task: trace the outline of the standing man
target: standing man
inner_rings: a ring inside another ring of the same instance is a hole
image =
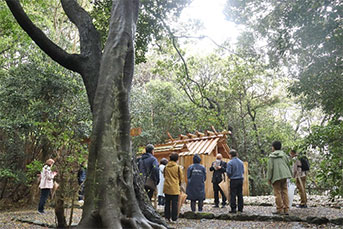
[[[236,213],[236,196],[238,200],[238,210],[239,212],[243,212],[243,196],[242,191],[243,187],[244,171],[244,167],[243,163],[238,157],[236,150],[233,149],[229,152],[231,160],[227,163],[227,167],[226,171],[228,176],[230,179],[230,203],[231,211],[228,213]]]
[[[291,150],[291,152],[290,154],[292,158],[295,158],[295,161],[293,167],[293,176],[296,180],[296,185],[299,191],[299,196],[300,194],[301,201],[300,205],[296,205],[297,208],[307,208],[307,197],[305,188],[306,182],[307,171],[305,170],[303,170],[301,161],[298,156],[295,150]]]
[[[289,159],[287,155],[281,150],[281,146],[282,146],[280,141],[274,141],[272,144],[272,152],[269,157],[268,165],[267,174],[268,183],[272,185],[274,193],[277,211],[271,213],[276,214],[282,214],[289,215],[289,202],[287,186],[287,179],[292,177],[292,173],[291,169],[289,165]]]
[[[217,154],[216,161],[212,162],[212,164],[210,168],[210,171],[213,171],[212,181],[213,185],[215,208],[218,208],[219,206],[219,192],[221,193],[222,199],[222,207],[224,208],[226,205],[226,201],[227,199],[223,191],[220,187],[219,185],[222,181],[223,180],[223,176],[226,170],[226,162],[222,161],[222,156],[221,154]]]
[[[159,182],[159,165],[157,159],[153,156],[154,154],[154,147],[151,143],[146,146],[146,151],[139,160],[138,165],[139,171],[140,169],[140,174],[143,175],[145,183],[144,186],[150,200],[151,200],[154,192]]]

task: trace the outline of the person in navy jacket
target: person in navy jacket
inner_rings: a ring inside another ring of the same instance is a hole
[[[159,164],[157,160],[153,155],[154,155],[154,147],[151,143],[146,146],[146,151],[139,160],[138,163],[138,167],[140,171],[141,174],[145,177],[151,177],[155,184],[155,186],[158,185],[160,180],[159,175]],[[146,186],[144,187],[147,193],[150,200],[152,200],[151,199],[156,188],[157,187],[153,188]]]
[[[206,170],[204,166],[200,164],[201,160],[200,156],[196,153],[193,158],[193,163],[187,170],[187,187],[186,189],[187,199],[191,200],[191,209],[194,213],[195,212],[196,206],[196,201],[198,201],[198,210],[200,213],[203,209],[203,202],[205,198],[205,185],[204,183],[206,179]]]
[[[226,171],[228,176],[230,180],[230,203],[231,211],[228,213],[236,213],[236,196],[238,199],[238,211],[241,212],[243,211],[243,196],[242,192],[244,175],[244,167],[243,162],[236,156],[238,156],[236,150],[233,149],[229,152],[231,160],[227,163],[227,167]]]

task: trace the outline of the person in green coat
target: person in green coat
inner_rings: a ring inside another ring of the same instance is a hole
[[[267,175],[268,183],[272,185],[274,193],[277,211],[272,214],[283,214],[288,215],[289,209],[289,203],[287,185],[287,179],[292,177],[292,172],[290,166],[288,155],[281,150],[282,145],[280,141],[274,141],[272,144],[272,152],[269,156]]]

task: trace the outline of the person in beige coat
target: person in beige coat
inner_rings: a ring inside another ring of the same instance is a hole
[[[170,159],[164,170],[164,179],[165,177],[163,191],[165,195],[165,217],[168,221],[173,222],[171,223],[176,222],[177,218],[178,204],[178,198],[179,200],[181,182],[183,181],[183,174],[182,170],[178,164],[177,163],[178,159],[178,155],[177,153],[173,153],[170,155]],[[169,221],[171,217],[172,221]],[[171,214],[170,216],[170,212],[171,210]]]
[[[291,150],[291,152],[290,154],[292,158],[295,158],[295,161],[293,167],[293,176],[296,180],[296,185],[298,189],[301,201],[300,205],[295,206],[298,208],[307,208],[307,198],[305,186],[306,185],[306,181],[307,171],[302,171],[301,162],[299,158],[296,156],[298,156],[295,150]]]
[[[54,182],[53,180],[57,173],[52,171],[51,169],[52,165],[53,167],[54,161],[53,159],[48,159],[45,164],[41,172],[40,177],[40,183],[39,187],[41,190],[40,201],[38,207],[38,211],[40,214],[44,214],[44,206],[52,188],[53,188]]]

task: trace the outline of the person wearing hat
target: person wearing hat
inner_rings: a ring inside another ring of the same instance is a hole
[[[204,183],[206,179],[206,170],[204,166],[200,164],[201,160],[200,156],[196,153],[193,158],[193,163],[187,170],[187,187],[186,189],[187,199],[191,200],[191,209],[194,213],[195,212],[196,206],[196,201],[198,201],[198,211],[202,213],[203,207],[203,202],[205,198],[205,185]]]
[[[150,200],[151,200],[154,192],[156,188],[156,185],[158,185],[160,180],[159,175],[159,164],[157,160],[153,155],[154,155],[154,147],[152,144],[148,144],[145,149],[146,151],[139,160],[138,163],[138,167],[140,171],[140,173],[144,178],[145,183],[144,186]]]
[[[38,207],[38,211],[40,214],[44,214],[44,206],[52,188],[53,188],[54,182],[53,180],[57,173],[51,171],[52,165],[56,162],[52,159],[48,159],[45,164],[41,172],[40,177],[40,183],[39,187],[41,191],[40,199]]]

